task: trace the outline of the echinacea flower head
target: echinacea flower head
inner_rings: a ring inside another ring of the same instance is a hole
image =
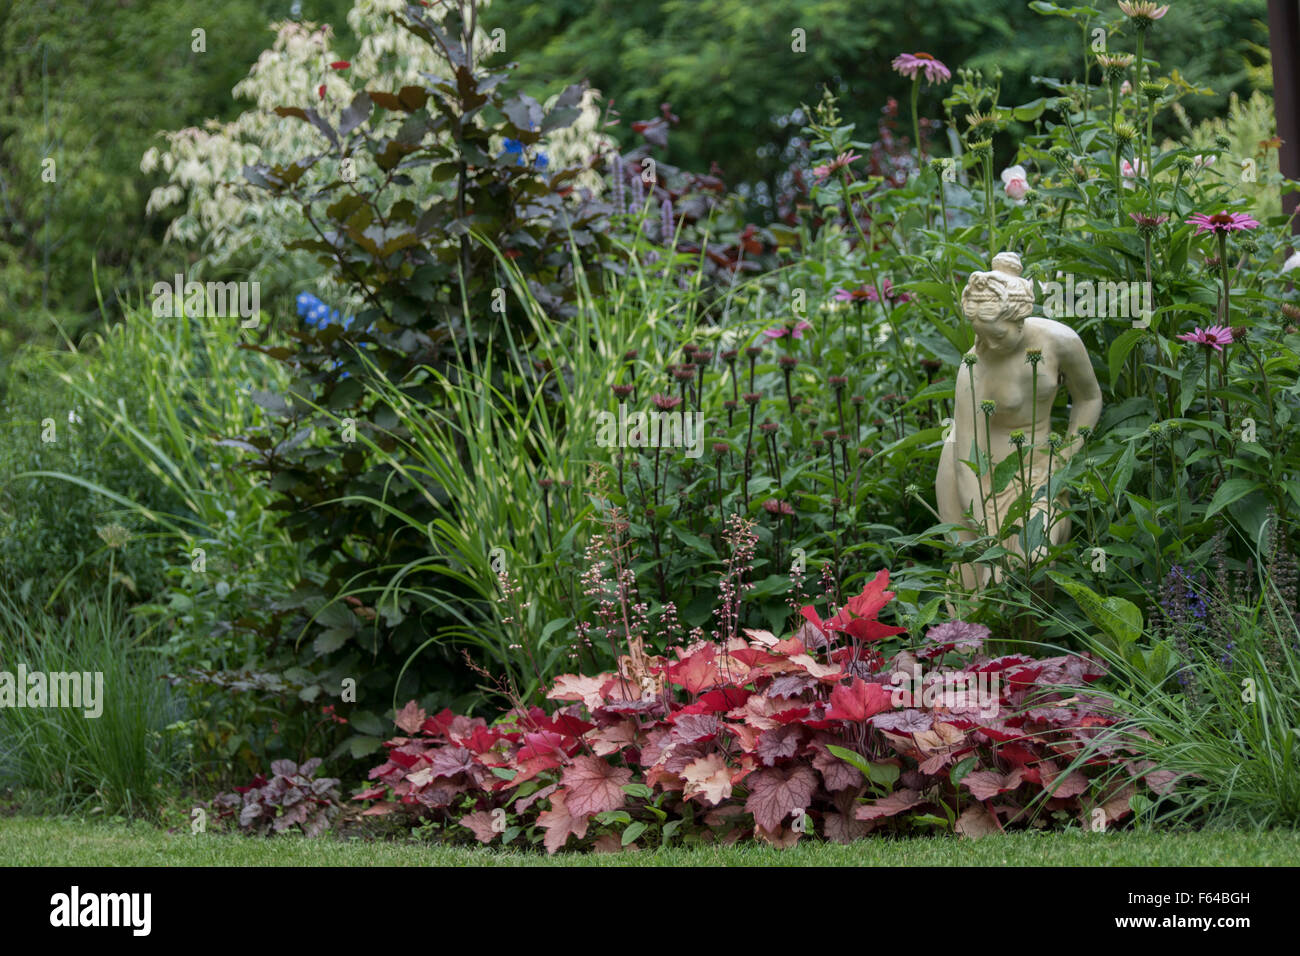
[[[661,411],[669,411],[681,404],[681,398],[657,393],[651,397],[652,403]]]
[[[769,498],[763,502],[763,507],[769,514],[776,515],[791,515],[794,513],[792,507],[786,502],[773,498]]]
[[[803,332],[812,329],[812,325],[808,321],[800,320],[793,324],[765,330],[763,334],[767,337],[773,339],[777,339],[788,336],[797,339],[801,339]]]
[[[1152,216],[1140,213],[1129,213],[1130,217],[1136,224],[1140,234],[1144,236],[1152,236],[1161,224],[1168,221],[1169,217],[1165,215]]]
[[[1185,221],[1189,224],[1196,225],[1198,235],[1208,232],[1218,235],[1237,231],[1255,229],[1261,224],[1247,214],[1222,211],[1213,215],[1197,214]]]
[[[1119,54],[1097,53],[1096,58],[1099,65],[1109,80],[1116,81],[1122,79],[1125,71],[1133,64],[1135,57],[1131,54],[1123,53]]]
[[[1138,30],[1145,30],[1155,21],[1161,19],[1169,10],[1169,5],[1158,5],[1152,0],[1118,0],[1118,5],[1122,13],[1130,19]]]
[[[820,181],[824,181],[840,169],[844,168],[862,156],[851,151],[840,154],[831,162],[814,167],[813,174]]]
[[[1177,336],[1179,340],[1204,346],[1222,352],[1222,346],[1233,344],[1233,334],[1230,327],[1222,326],[1213,326],[1206,329],[1195,328],[1193,332],[1187,333]]]
[[[949,80],[951,76],[951,72],[947,66],[928,53],[918,52],[911,54],[900,54],[891,63],[892,68],[902,76],[915,80],[920,73],[924,74],[928,82],[932,84]]]

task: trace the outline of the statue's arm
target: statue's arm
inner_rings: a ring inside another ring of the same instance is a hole
[[[1060,368],[1071,399],[1071,413],[1067,444],[1063,451],[1066,458],[1077,448],[1079,427],[1094,428],[1100,416],[1102,405],[1102,395],[1088,354],[1081,338],[1070,329],[1061,348]]]

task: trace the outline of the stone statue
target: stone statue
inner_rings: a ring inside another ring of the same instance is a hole
[[[1080,444],[1079,428],[1093,429],[1102,409],[1101,393],[1086,350],[1078,334],[1061,322],[1030,315],[1034,305],[1033,284],[1022,277],[1020,256],[1005,251],[994,257],[992,271],[972,273],[961,295],[961,309],[974,328],[976,342],[957,370],[953,424],[941,454],[936,483],[937,504],[942,521],[968,525],[957,537],[970,541],[980,534],[995,534],[1008,510],[1028,486],[1033,491],[1031,512],[1017,523],[1026,528],[1037,512],[1052,520],[1047,539],[1055,546],[1069,538],[1069,520],[1058,517],[1063,500],[1050,504],[1040,492],[1048,480],[1049,465],[1058,470]],[[979,476],[965,461],[977,461],[975,447],[982,456],[991,457],[992,466],[1017,453],[1022,461],[1001,493],[993,494],[992,469]],[[1068,431],[1054,452],[1048,445],[1053,433],[1050,414],[1061,382],[1065,384],[1072,404]],[[965,590],[976,591],[997,575],[993,565],[964,565],[953,568]],[[1023,559],[1024,551],[1019,531],[1004,539],[1003,546]],[[1034,552],[1035,561],[1047,548],[1042,544]]]

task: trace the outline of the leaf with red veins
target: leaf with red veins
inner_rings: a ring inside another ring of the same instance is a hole
[[[878,621],[859,618],[848,622],[842,629],[859,640],[865,642],[875,642],[891,636],[906,633],[905,628],[886,625]]]
[[[682,791],[685,785],[682,777],[678,774],[660,767],[656,767],[645,771],[644,780],[647,786],[667,791]]]
[[[437,737],[447,737],[452,726],[457,719],[455,714],[448,708],[444,708],[441,712],[424,720],[419,729],[426,735]]]
[[[861,722],[892,708],[891,691],[882,684],[867,682],[855,677],[849,685],[838,685],[832,689],[830,697],[831,706],[826,715],[828,719]]]
[[[753,751],[757,745],[757,740],[761,731],[742,723],[726,723],[725,728],[735,739],[740,748],[745,751]]]
[[[797,697],[817,684],[817,681],[805,672],[798,671],[793,673],[780,675],[774,678],[765,690],[765,696],[773,698],[792,698]]]
[[[413,700],[405,705],[395,716],[395,725],[408,734],[413,734],[420,730],[426,719],[426,712]]]
[[[566,736],[578,737],[595,728],[596,724],[583,720],[574,714],[558,712],[551,716],[536,720],[537,726],[542,730],[549,731]]]
[[[609,726],[598,729],[587,735],[587,740],[596,756],[606,756],[616,753],[629,746],[635,746],[639,743],[640,733],[634,720],[630,719],[623,719]]]
[[[570,814],[576,816],[586,816],[618,809],[624,804],[626,797],[622,787],[631,781],[632,770],[625,767],[616,767],[597,757],[579,756],[564,770],[561,781],[566,793],[566,803]]]
[[[350,799],[359,801],[374,800],[383,797],[387,791],[387,787],[374,787],[365,790]]]
[[[788,767],[774,767],[757,770],[747,778],[746,782],[749,792],[745,807],[754,817],[756,824],[774,832],[795,809],[804,810],[810,806],[818,786],[816,774],[805,763]]]
[[[581,701],[590,712],[606,703],[601,690],[612,675],[607,672],[593,677],[588,677],[581,675],[565,674],[556,678],[547,697],[554,700]]]
[[[868,835],[873,828],[872,823],[856,820],[851,816],[835,812],[826,812],[823,817],[823,831],[825,838],[840,844],[849,844]]]
[[[468,738],[464,740],[463,744],[476,754],[482,755],[493,749],[503,737],[500,733],[485,727],[476,727]]]
[[[374,805],[361,812],[361,816],[381,816],[389,814],[398,809],[400,805],[393,802],[381,802]]]
[[[717,665],[717,650],[711,645],[706,645],[686,656],[676,663],[670,663],[667,669],[669,682],[681,687],[691,694],[698,694],[715,686],[720,682]]]
[[[894,592],[888,591],[889,581],[889,569],[880,569],[872,581],[867,583],[859,594],[848,598],[847,609],[858,618],[875,618],[879,613],[895,596]]]
[[[642,687],[628,678],[614,674],[601,686],[600,693],[606,705],[617,702],[633,702],[641,699],[644,692]]]
[[[752,695],[746,701],[744,706],[730,712],[726,716],[730,719],[741,721],[758,730],[766,730],[780,726],[780,722],[773,719],[776,714],[790,709],[789,703],[778,699],[767,698],[760,695]]]
[[[685,767],[681,775],[685,783],[684,796],[689,798],[699,796],[710,806],[715,806],[730,797],[732,792],[731,771],[727,766],[724,758],[719,753],[713,753],[693,761]]]
[[[925,798],[917,791],[909,789],[901,789],[871,803],[862,805],[855,808],[854,815],[857,820],[867,821],[881,818],[894,816],[925,802]]]
[[[772,649],[774,653],[787,657],[793,657],[805,654],[806,649],[802,642],[795,638],[787,638],[774,645]]]
[[[772,714],[772,720],[779,725],[787,725],[802,722],[810,715],[812,709],[810,704],[809,706],[800,706],[778,711]]]
[[[1146,774],[1143,779],[1150,788],[1156,793],[1163,796],[1173,792],[1178,780],[1183,776],[1174,771],[1158,770]]]
[[[752,692],[741,687],[724,687],[711,690],[701,696],[695,703],[677,710],[666,718],[673,723],[682,716],[696,714],[712,714],[725,712],[743,704]]]
[[[670,737],[672,743],[694,743],[710,740],[716,737],[721,727],[721,722],[715,714],[692,714],[681,716],[674,722]]]
[[[1000,794],[1013,791],[1020,786],[1024,778],[1023,769],[1017,768],[1006,775],[990,769],[971,772],[961,779],[961,785],[969,789],[977,800],[986,801]]]
[[[782,670],[794,670],[793,666],[789,665],[785,657],[772,654],[760,649],[747,648],[733,650],[730,655],[733,659],[740,662],[750,669],[749,673],[745,675],[746,682],[756,671],[760,673],[775,672]]]
[[[1133,812],[1129,802],[1131,797],[1136,793],[1135,787],[1130,783],[1117,790],[1111,789],[1100,806],[1105,815],[1105,821],[1107,825],[1122,819]],[[1093,809],[1089,809],[1081,814],[1081,819],[1085,821],[1085,825],[1091,827]]]
[[[519,798],[514,804],[514,810],[518,813],[523,813],[537,801],[548,798],[558,788],[559,784],[550,784],[527,796]]]
[[[823,682],[837,682],[843,677],[843,670],[837,665],[830,665],[822,664],[806,653],[793,655],[789,658],[790,662],[798,666],[811,676]]]
[[[433,778],[444,777],[451,777],[463,772],[470,772],[474,766],[473,753],[466,748],[453,745],[449,745],[437,749],[430,756],[430,766]]]
[[[954,825],[954,831],[961,836],[974,840],[1001,831],[997,819],[981,805],[975,803],[961,814]]]
[[[832,792],[863,786],[864,779],[860,771],[847,762],[833,755],[822,744],[816,747],[812,759],[813,766],[821,773],[826,790]]]
[[[750,629],[743,629],[743,633],[752,641],[761,646],[766,647],[772,647],[779,641],[770,631]]]
[[[541,812],[538,817],[538,825],[547,831],[543,842],[549,854],[553,854],[565,845],[570,835],[576,836],[579,840],[585,838],[588,826],[588,815],[579,813],[572,813],[566,804],[567,791],[558,790],[550,796],[551,810]]]
[[[524,736],[524,743],[517,755],[520,760],[528,760],[540,757],[554,756],[563,753],[564,736],[552,731],[527,732]]]
[[[793,756],[799,749],[802,738],[802,728],[797,722],[762,732],[759,737],[756,752],[763,766],[772,766],[779,760]]]
[[[498,831],[494,828],[494,815],[486,811],[476,811],[461,818],[458,822],[462,825],[473,831],[476,839],[481,843],[488,844],[498,835]]]
[[[1052,796],[1057,799],[1067,799],[1078,796],[1086,792],[1090,785],[1089,779],[1077,769],[1063,775],[1059,774],[1050,774],[1045,771],[1041,773],[1041,784],[1044,790],[1050,791]]]
[[[494,789],[503,789],[515,787],[543,772],[560,767],[560,760],[558,754],[544,754],[542,755],[520,760],[518,766],[518,773],[509,781],[502,780]]]
[[[918,733],[928,731],[933,724],[933,719],[930,714],[918,709],[907,709],[903,710],[879,713],[872,718],[872,725],[878,729],[903,734]]]

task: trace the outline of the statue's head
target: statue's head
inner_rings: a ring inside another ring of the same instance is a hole
[[[994,257],[990,271],[972,273],[962,293],[961,303],[964,314],[972,323],[977,336],[985,346],[1000,350],[1009,350],[1018,346],[1023,336],[1023,323],[1032,311],[1034,300],[1032,283],[1021,275],[1022,269],[1020,257],[1016,253],[1003,252]]]

